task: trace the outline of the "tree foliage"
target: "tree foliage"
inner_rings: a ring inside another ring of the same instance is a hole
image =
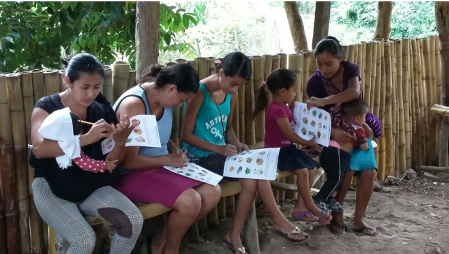
[[[0,57],[0,72],[9,72],[41,68],[59,68],[61,55],[84,51],[94,54],[105,64],[110,64],[118,57],[127,58],[133,69],[135,65],[135,23],[136,15],[135,2],[65,2],[0,2]],[[160,4],[160,43],[159,47],[162,52],[169,51],[180,51],[184,54],[194,50],[192,45],[179,40],[177,35],[184,32],[190,27],[198,23],[195,15],[177,7]]]
[[[395,1],[393,5],[390,38],[394,39],[413,38],[420,38],[427,37],[431,35],[436,35],[436,27],[434,9],[435,2],[431,1]],[[331,18],[341,24],[345,24],[348,28],[357,30],[359,34],[368,32],[374,33],[376,22],[378,1],[352,1],[350,2],[332,2],[332,9]]]

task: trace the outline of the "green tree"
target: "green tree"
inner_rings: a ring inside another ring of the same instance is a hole
[[[427,37],[431,35],[436,35],[436,27],[434,11],[435,2],[431,1],[407,1],[401,2],[395,1],[393,4],[390,38],[394,39],[413,38],[420,38]],[[377,1],[355,1],[353,2],[332,2],[331,18],[338,23],[346,25],[350,29],[355,29],[360,34],[368,32],[373,33],[376,25],[377,9]]]
[[[59,68],[61,55],[84,51],[94,54],[105,64],[110,64],[119,56],[127,58],[134,69],[135,65],[135,2],[6,2],[0,2],[0,58],[0,72],[9,72],[41,68]],[[179,40],[177,35],[184,32],[190,27],[198,23],[195,15],[177,7],[160,4],[160,48],[161,52],[170,51],[178,51],[187,54],[195,50],[190,44]]]

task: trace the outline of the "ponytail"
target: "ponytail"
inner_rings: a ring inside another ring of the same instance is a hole
[[[252,115],[253,121],[257,115],[268,107],[269,100],[267,91],[266,90],[266,84],[264,81],[264,85],[261,86],[258,93],[258,97],[253,114]]]

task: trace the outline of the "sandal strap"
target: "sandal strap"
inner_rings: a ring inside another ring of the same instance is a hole
[[[241,252],[243,254],[247,254],[246,249],[245,251],[245,247],[241,246],[242,247],[237,247],[233,249],[234,252],[237,251]]]
[[[296,227],[291,231],[286,234],[289,236],[293,234],[300,234],[303,232],[297,227]]]

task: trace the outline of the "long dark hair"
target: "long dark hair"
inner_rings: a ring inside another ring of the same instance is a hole
[[[142,73],[139,79],[139,83],[151,82],[155,82],[156,87],[160,88],[167,84],[173,84],[177,86],[178,93],[179,92],[185,93],[190,92],[197,93],[199,88],[199,79],[198,75],[193,67],[185,63],[180,63],[166,67],[159,65],[152,65],[146,68]]]
[[[253,119],[262,111],[266,109],[268,105],[269,101],[268,94],[266,88],[274,95],[282,88],[289,89],[297,82],[297,78],[296,74],[292,71],[287,69],[277,69],[270,74],[267,78],[266,82],[264,82],[263,86],[259,90],[258,99],[256,103],[255,109],[252,115]]]
[[[215,63],[217,73],[222,69],[226,76],[233,77],[237,76],[242,78],[246,80],[250,80],[252,74],[251,65],[250,59],[244,54],[240,52],[233,52],[226,55],[223,59],[219,59]]]
[[[326,52],[330,54],[336,58],[340,58],[341,56],[342,47],[339,42],[335,37],[329,36],[327,38],[320,41],[316,44],[314,55],[316,56],[318,55]]]

